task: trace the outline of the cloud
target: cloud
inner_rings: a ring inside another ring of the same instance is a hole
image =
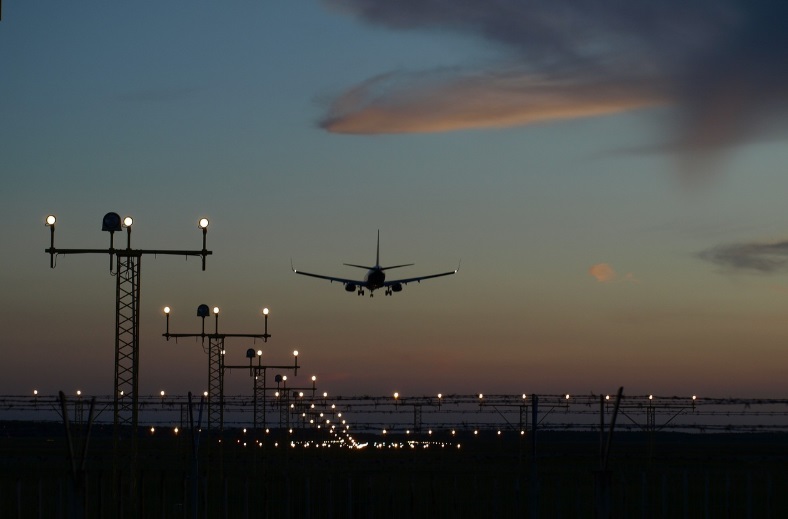
[[[499,49],[499,57],[495,62],[434,70],[386,72],[348,88],[331,102],[319,125],[331,132],[366,134],[449,131],[458,129],[514,126],[546,121],[599,115],[660,105],[675,106],[677,124],[663,149],[692,154],[709,154],[749,140],[784,133],[788,125],[788,36],[783,23],[788,17],[788,1],[718,0],[635,2],[621,0],[557,3],[545,0],[398,0],[324,0],[325,4],[368,23],[396,30],[450,31],[491,43]]]
[[[588,83],[569,82],[556,78],[539,77],[516,71],[503,71],[483,73],[469,71],[452,74],[433,72],[423,74],[391,73],[371,78],[338,97],[318,125],[331,132],[358,134],[440,132],[463,129],[517,126],[538,122],[600,115],[660,104],[665,101],[651,84],[645,84],[638,88],[624,89],[620,82],[588,79]]]
[[[779,273],[788,271],[788,241],[782,241],[771,243],[743,243],[722,245],[705,250],[698,254],[700,258],[735,271],[751,271],[765,273]]]
[[[588,269],[588,273],[592,276],[599,282],[609,282],[614,280],[616,276],[614,269],[607,263],[599,263],[594,265],[593,265]]]
[[[640,282],[631,272],[627,273],[620,277],[609,263],[598,263],[593,265],[588,269],[588,273],[598,281],[602,283],[617,282],[635,283],[636,284]]]

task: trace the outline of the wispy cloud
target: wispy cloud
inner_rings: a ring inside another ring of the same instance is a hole
[[[621,82],[588,78],[586,83],[526,74],[520,71],[507,70],[482,72],[456,71],[435,71],[419,74],[402,72],[386,74],[369,79],[336,98],[320,125],[331,132],[356,134],[436,132],[475,128],[506,127],[545,121],[586,117],[623,111],[663,103],[664,99],[652,82],[647,81],[639,87],[625,88]]]
[[[735,271],[751,271],[765,273],[780,273],[788,271],[788,240],[771,243],[743,243],[722,245],[702,251],[699,256],[703,259]]]
[[[387,72],[357,84],[336,97],[318,124],[331,132],[366,134],[446,131],[458,129],[511,126],[551,120],[591,116],[666,104],[677,107],[679,125],[664,148],[685,152],[713,152],[774,131],[784,131],[788,120],[788,32],[784,27],[788,3],[779,1],[717,0],[641,2],[606,0],[557,4],[546,0],[400,0],[323,0],[328,5],[369,23],[399,30],[453,31],[494,43],[500,48],[500,60],[478,67],[465,64],[453,69]]]
[[[597,263],[588,268],[588,274],[595,278],[597,282],[603,283],[607,283],[615,281],[631,283],[639,283],[639,280],[630,272],[620,276],[609,263]]]

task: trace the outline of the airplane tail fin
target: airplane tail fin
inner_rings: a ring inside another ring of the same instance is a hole
[[[414,265],[414,263],[408,264],[404,264],[392,266],[382,267],[380,266],[379,253],[379,231],[378,229],[377,244],[376,263],[376,267],[380,269],[381,271],[396,268],[410,266]]]
[[[376,256],[376,262],[374,267],[365,266],[361,265],[344,263],[344,265],[354,267],[370,270],[374,269],[385,270],[402,267],[411,266],[415,263],[383,267],[380,266],[379,241],[380,234],[378,229],[377,237]]]

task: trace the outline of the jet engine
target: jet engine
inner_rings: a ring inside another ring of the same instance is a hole
[[[357,288],[358,287],[354,284],[349,283],[345,285],[345,290],[348,292],[352,292],[356,291]]]
[[[403,288],[401,284],[400,283],[396,283],[392,285],[391,286],[391,290],[394,292],[401,292]]]

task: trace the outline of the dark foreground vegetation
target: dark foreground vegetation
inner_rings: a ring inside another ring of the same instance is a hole
[[[202,432],[195,462],[190,431],[139,431],[136,461],[130,456],[134,442],[126,437],[115,450],[111,426],[99,426],[93,430],[81,470],[83,436],[73,434],[75,472],[72,468],[64,427],[54,423],[0,422],[0,517],[234,517],[384,518],[389,517],[594,517],[600,510],[613,517],[788,517],[788,434],[745,434],[615,433],[606,472],[600,472],[600,437],[595,433],[539,431],[535,447],[531,435],[497,435],[495,431],[409,435],[356,438],[367,446],[359,451],[341,447],[316,431],[275,432],[257,437],[239,430],[225,431],[222,438]],[[374,443],[386,441],[381,449]]]

